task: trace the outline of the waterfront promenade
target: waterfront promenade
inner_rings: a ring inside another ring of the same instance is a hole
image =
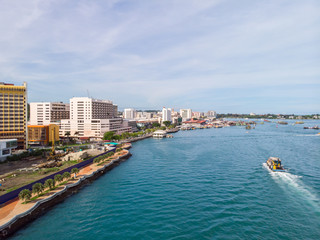
[[[0,209],[0,240],[4,237],[2,233],[6,236],[7,230],[4,230],[9,223],[17,216],[21,215],[21,214],[29,211],[35,207],[37,203],[41,202],[50,198],[51,198],[58,193],[64,190],[67,185],[73,185],[98,171],[98,170],[103,169],[108,165],[112,164],[113,162],[118,160],[126,156],[131,153],[129,151],[124,149],[123,151],[117,152],[104,163],[93,163],[81,169],[75,178],[69,178],[65,184],[59,186],[53,190],[51,190],[43,195],[42,195],[35,200],[33,200],[26,202],[23,201],[18,198],[16,198],[2,205]],[[130,148],[132,144],[128,144],[124,147]],[[15,220],[11,223],[14,224]]]

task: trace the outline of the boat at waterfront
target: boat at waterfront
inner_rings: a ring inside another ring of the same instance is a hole
[[[318,125],[311,127],[304,127],[304,129],[310,129],[319,130],[320,129]]]
[[[266,163],[267,163],[267,165],[271,171],[278,172],[285,172],[285,170],[282,165],[281,162],[280,158],[276,157],[269,157],[269,158]]]
[[[289,122],[282,121],[278,121],[278,124],[287,125],[288,123]]]

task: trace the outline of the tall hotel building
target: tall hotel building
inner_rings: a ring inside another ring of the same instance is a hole
[[[25,149],[27,144],[27,139],[26,141],[27,133],[26,135],[27,127],[27,84],[25,83],[21,86],[16,86],[13,84],[11,84],[0,82],[0,139],[17,139],[18,149]]]
[[[171,108],[167,108],[163,107],[162,112],[162,122],[166,121],[170,121],[170,122],[172,121],[171,114],[172,109]]]

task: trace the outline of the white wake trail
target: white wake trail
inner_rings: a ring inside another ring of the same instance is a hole
[[[308,202],[320,212],[320,201],[317,195],[311,187],[305,185],[302,180],[301,181],[302,176],[295,175],[291,173],[287,172],[274,172],[269,169],[266,163],[263,163],[263,167],[267,169],[269,172],[274,181],[283,189],[291,194],[295,194],[295,197],[299,197],[304,199]]]

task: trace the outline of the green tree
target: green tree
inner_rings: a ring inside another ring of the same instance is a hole
[[[154,123],[152,123],[152,127],[154,128],[162,126],[158,123],[156,122]]]
[[[162,130],[166,130],[166,128],[167,127],[163,126],[159,128]]]
[[[67,131],[66,133],[65,131],[65,137],[67,137],[69,143],[71,133],[69,132],[71,131]]]
[[[115,134],[115,132],[111,131],[107,132],[105,132],[103,138],[105,140],[113,140],[113,138]]]
[[[163,123],[167,128],[171,123],[171,121],[164,121]]]
[[[23,189],[19,194],[19,199],[22,200],[30,200],[31,196],[31,191],[28,189]]]
[[[61,182],[63,179],[61,174],[58,174],[54,176],[55,183],[56,182]]]
[[[64,172],[62,176],[62,178],[67,180],[67,178],[68,180],[71,176],[69,172]]]
[[[75,176],[79,173],[79,169],[77,168],[72,168],[71,170],[71,174],[75,174]]]
[[[55,184],[54,180],[52,179],[47,179],[44,184],[45,189],[46,188],[49,188],[51,190],[54,188]]]
[[[43,192],[44,188],[43,184],[41,183],[35,183],[32,187],[32,191],[33,193],[38,195],[39,197],[39,194]]]

